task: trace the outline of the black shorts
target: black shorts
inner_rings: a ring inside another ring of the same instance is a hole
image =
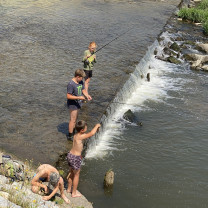
[[[92,77],[92,70],[84,70],[85,74],[86,74],[85,79],[85,80]]]
[[[81,107],[82,103],[80,102],[81,101],[77,102],[74,100],[67,100],[67,106],[69,110],[76,110],[81,109]]]

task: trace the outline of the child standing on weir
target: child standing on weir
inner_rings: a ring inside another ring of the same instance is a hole
[[[86,75],[85,80],[85,88],[87,92],[88,92],[88,91],[90,80],[92,76],[92,71],[93,67],[96,62],[96,57],[95,53],[97,46],[95,42],[91,42],[89,45],[88,50],[84,51],[84,55],[83,59],[84,65],[84,70]]]
[[[73,140],[73,134],[78,114],[80,108],[81,110],[82,102],[84,99],[85,101],[85,96],[88,100],[92,100],[91,96],[89,95],[84,86],[83,81],[82,81],[85,76],[85,71],[84,73],[83,69],[77,69],[75,72],[74,78],[68,83],[67,90],[67,104],[70,114],[69,129],[69,133],[68,140]]]
[[[72,192],[72,197],[79,197],[82,195],[81,194],[77,189],[79,181],[80,170],[81,166],[82,158],[81,154],[83,149],[83,140],[84,140],[94,135],[100,127],[101,126],[100,124],[96,124],[94,128],[88,133],[86,133],[87,129],[87,124],[86,122],[81,120],[77,122],[75,127],[77,132],[74,136],[72,149],[70,151],[67,156],[67,161],[69,165],[70,169],[71,168],[69,173],[67,177],[68,181],[68,186],[67,193]],[[72,190],[72,186],[73,184],[73,188]]]

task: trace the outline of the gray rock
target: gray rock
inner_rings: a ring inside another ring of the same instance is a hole
[[[8,184],[9,183],[9,179],[6,177],[2,175],[0,175],[0,184]]]
[[[8,200],[9,197],[9,193],[2,191],[0,191],[0,196]]]
[[[21,208],[21,206],[16,205],[13,203],[9,201],[1,196],[0,197],[0,207],[3,208],[9,208],[7,207],[12,208]]]
[[[130,109],[124,113],[123,118],[128,121],[132,123],[134,123],[138,125],[142,126],[142,122],[139,121],[139,120]]]

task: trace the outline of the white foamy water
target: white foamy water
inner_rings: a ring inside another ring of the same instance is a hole
[[[101,120],[103,125],[101,130],[91,142],[89,146],[87,151],[86,158],[102,158],[114,150],[122,150],[119,147],[120,136],[125,128],[125,122],[122,118],[124,113],[130,108],[133,112],[138,112],[144,110],[148,110],[148,107],[144,103],[148,101],[159,102],[165,102],[166,99],[171,97],[166,93],[170,90],[183,90],[182,88],[183,82],[188,81],[180,78],[173,78],[168,75],[175,72],[178,70],[176,65],[159,60],[155,58],[154,53],[155,48],[157,48],[159,54],[161,54],[163,49],[156,40],[155,42],[149,49],[144,57],[141,61],[136,67],[134,72],[128,80],[107,109],[107,116],[105,114]],[[162,35],[165,37],[165,41],[170,41],[169,37],[167,33]],[[150,82],[147,81],[146,77],[147,73],[150,73]]]

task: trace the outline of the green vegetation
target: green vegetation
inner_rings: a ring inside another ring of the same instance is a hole
[[[208,35],[208,0],[203,0],[194,8],[182,8],[178,13],[178,17],[179,17],[185,20],[188,20],[195,23],[202,23],[204,31],[205,34]]]

